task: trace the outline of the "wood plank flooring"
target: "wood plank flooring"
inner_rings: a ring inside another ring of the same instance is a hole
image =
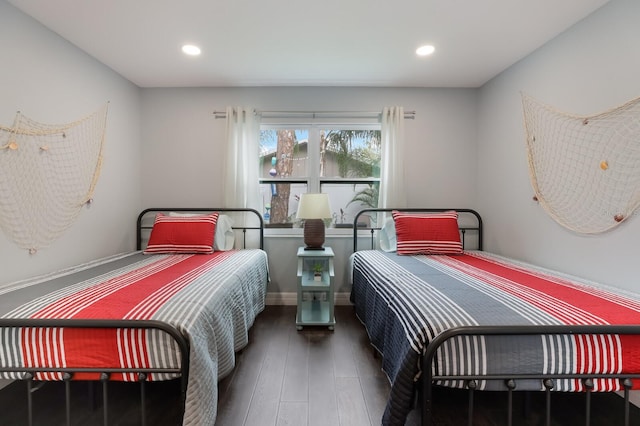
[[[309,327],[297,332],[295,325],[295,306],[269,306],[253,327],[251,344],[238,356],[237,366],[232,375],[220,382],[218,424],[228,426],[296,425],[323,426],[342,425],[359,426],[379,424],[389,390],[388,381],[379,368],[379,362],[374,356],[362,326],[355,318],[352,307],[336,306],[336,326],[333,332],[324,327]]]
[[[375,357],[363,327],[356,318],[352,307],[337,306],[335,332],[322,327],[310,327],[297,332],[295,325],[295,306],[269,306],[258,317],[250,333],[250,344],[237,355],[236,369],[219,383],[218,426],[361,426],[380,425],[389,390],[388,381],[380,369],[380,359]],[[178,382],[148,383],[146,419],[149,426],[175,425],[181,423],[176,401],[179,394]],[[138,386],[112,382],[109,389],[109,425],[131,426],[140,424]],[[62,383],[48,383],[34,393],[34,426],[66,425],[64,390]],[[82,382],[72,382],[71,425],[102,425],[101,392]],[[437,426],[454,426],[466,424],[467,407],[466,393],[455,390],[437,389],[434,394],[434,408]],[[26,425],[25,383],[15,383],[0,391],[0,425]],[[475,426],[505,425],[507,418],[504,393],[477,392],[474,419]],[[568,425],[585,424],[583,413],[584,402],[579,395],[554,394],[552,425]],[[622,424],[622,399],[612,395],[594,394],[593,399],[594,414],[590,425],[608,425]],[[541,425],[545,423],[540,409],[543,395],[537,393],[525,401],[523,393],[516,392],[513,425]],[[414,409],[407,421],[407,426],[419,425],[419,416]],[[631,424],[640,424],[640,409],[632,407]]]

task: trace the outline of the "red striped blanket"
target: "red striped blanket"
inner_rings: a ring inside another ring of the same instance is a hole
[[[215,419],[218,379],[229,373],[234,365],[234,353],[248,343],[248,329],[264,306],[268,276],[266,252],[259,250],[237,250],[203,255],[145,255],[137,253],[115,262],[114,269],[103,265],[31,285],[17,285],[13,288],[1,289],[0,315],[4,318],[157,320],[170,324],[187,336],[190,343],[190,371],[184,424],[213,424]],[[122,368],[136,367],[149,368],[179,368],[180,362],[175,343],[164,331],[136,329],[93,329],[25,328],[4,330],[0,338],[0,355],[3,365],[35,367],[40,366]],[[38,373],[37,380],[62,380],[60,373]],[[134,374],[112,374],[111,380],[136,381]],[[98,379],[95,373],[76,373],[72,379]],[[170,379],[176,375],[153,373],[150,380]],[[21,374],[3,373],[5,378],[19,378]],[[38,295],[25,303],[20,302],[33,292]]]
[[[419,375],[419,359],[429,342],[443,331],[460,326],[545,325],[610,325],[640,324],[640,296],[483,252],[466,252],[462,255],[404,256],[378,251],[360,251],[353,255],[353,298],[357,314],[366,327],[372,342],[382,353],[383,367],[393,385],[384,424],[401,424],[412,403],[413,383]],[[507,336],[459,337],[447,342],[437,354],[437,374],[446,375],[464,374],[555,373],[611,373],[640,371],[640,341],[632,336],[541,336]],[[558,380],[554,391],[579,391],[584,388],[580,380]],[[608,391],[621,389],[620,382],[611,380],[596,380],[595,391]],[[538,390],[543,387],[540,381],[518,384],[518,390]],[[503,384],[480,380],[479,389],[503,389]],[[462,381],[451,380],[441,384],[456,387],[464,386]]]

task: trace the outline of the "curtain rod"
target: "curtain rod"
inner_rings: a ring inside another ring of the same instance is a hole
[[[310,118],[378,118],[382,113],[378,111],[262,111],[256,110],[255,113],[264,116],[262,117],[277,118],[299,117],[302,116]],[[404,111],[404,119],[415,119],[416,111]],[[226,111],[214,111],[213,114],[216,119],[226,118]]]

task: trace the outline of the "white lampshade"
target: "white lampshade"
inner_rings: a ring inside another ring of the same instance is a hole
[[[325,238],[325,225],[323,219],[331,218],[331,211],[330,209],[328,195],[323,193],[314,194],[306,193],[301,195],[298,207],[297,218],[304,220],[304,241],[306,245],[305,250],[324,250],[323,246]]]
[[[322,193],[303,193],[300,198],[296,217],[299,219],[327,219],[332,217],[329,202],[328,194]]]

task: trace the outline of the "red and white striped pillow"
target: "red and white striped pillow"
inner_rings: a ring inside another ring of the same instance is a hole
[[[162,213],[157,213],[155,220],[147,246],[144,253],[213,253],[214,249],[214,238],[216,225],[219,213],[215,213],[204,215],[184,217],[176,217],[168,216]]]
[[[454,210],[440,213],[420,214],[393,211],[392,213],[395,223],[397,242],[397,253],[402,255],[411,254],[462,254],[462,245],[457,221],[458,215]]]

